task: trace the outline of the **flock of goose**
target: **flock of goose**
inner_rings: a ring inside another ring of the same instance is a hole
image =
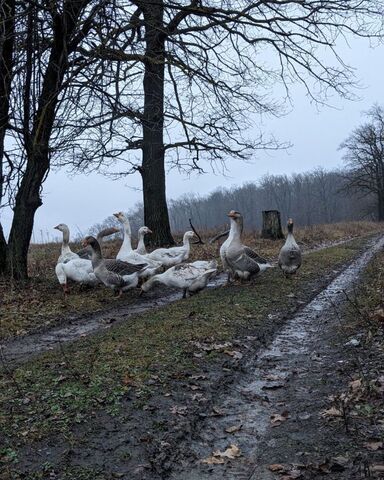
[[[54,271],[66,295],[69,291],[68,280],[83,284],[95,285],[101,283],[117,292],[120,297],[122,292],[136,287],[141,282],[141,293],[149,291],[154,285],[159,284],[183,290],[183,299],[187,293],[191,295],[205,288],[210,279],[217,273],[217,260],[207,261],[200,260],[187,264],[190,252],[190,240],[196,235],[191,231],[187,231],[183,238],[183,245],[169,248],[159,248],[149,253],[147,252],[144,239],[145,235],[152,233],[150,229],[144,226],[139,229],[138,235],[139,241],[136,249],[132,249],[130,221],[122,212],[113,214],[123,226],[124,232],[123,242],[115,259],[104,259],[101,247],[102,239],[120,230],[114,227],[103,230],[96,237],[88,236],[83,241],[83,249],[76,253],[71,250],[69,244],[69,229],[64,223],[53,227],[63,233],[61,252]],[[233,210],[228,213],[231,222],[229,236],[220,248],[220,255],[223,267],[228,274],[228,280],[233,279],[248,280],[273,266],[266,260],[241,242],[241,236],[243,229],[243,216],[238,212]],[[301,265],[301,251],[293,236],[293,223],[291,218],[288,222],[288,236],[279,254],[278,265],[286,276],[294,274]]]

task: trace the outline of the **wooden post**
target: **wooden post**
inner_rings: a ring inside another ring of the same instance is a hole
[[[274,240],[281,239],[285,239],[284,235],[282,231],[281,222],[280,212],[276,210],[272,210],[268,211],[262,211],[263,220],[263,224],[262,229],[261,238]]]

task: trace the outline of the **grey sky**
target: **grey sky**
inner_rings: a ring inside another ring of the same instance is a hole
[[[220,186],[228,187],[241,184],[247,181],[256,181],[266,173],[274,174],[300,172],[308,170],[321,165],[327,169],[340,166],[342,153],[337,149],[342,140],[362,121],[361,113],[376,102],[380,104],[384,103],[382,86],[384,69],[384,46],[380,45],[374,49],[370,48],[365,40],[354,40],[350,48],[343,48],[341,53],[344,60],[356,68],[356,75],[364,87],[356,92],[362,100],[353,102],[335,98],[330,101],[336,108],[323,107],[319,110],[307,99],[303,88],[295,87],[292,91],[293,108],[289,114],[279,119],[264,119],[263,124],[264,130],[272,133],[281,141],[289,141],[294,145],[288,151],[268,152],[256,152],[254,160],[251,164],[228,160],[226,176],[210,173],[203,175],[182,176],[176,171],[170,172],[167,178],[167,198],[176,198],[188,192],[193,192],[204,195]],[[44,186],[43,205],[37,212],[35,220],[34,240],[38,241],[56,238],[56,232],[51,228],[59,222],[68,223],[73,233],[84,232],[93,224],[99,222],[116,211],[129,209],[141,200],[141,183],[139,173],[116,181],[94,174],[69,177],[63,172],[57,173],[51,172]],[[3,217],[5,229],[8,230],[12,213],[5,211]],[[208,164],[205,169],[209,172]]]

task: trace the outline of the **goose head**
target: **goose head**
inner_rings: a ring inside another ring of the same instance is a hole
[[[293,226],[294,224],[292,218],[289,218],[287,224],[287,228],[289,233],[292,233],[293,231]]]
[[[148,227],[144,226],[140,228],[138,232],[140,233],[138,234],[144,234],[142,235],[151,234],[153,233]]]
[[[120,211],[120,212],[115,213],[113,214],[117,219],[119,222],[124,223],[127,219],[127,218],[124,213]]]
[[[99,244],[96,238],[92,236],[86,236],[82,242],[82,246],[85,247],[89,246],[93,248],[93,249],[97,248],[97,247]]]
[[[232,221],[238,226],[240,233],[242,233],[243,229],[243,217],[241,213],[237,211],[233,210],[231,210],[227,215],[231,220]]]
[[[192,239],[195,235],[196,234],[192,231],[189,231],[185,232],[183,239],[184,241]]]
[[[54,227],[53,228],[58,230],[62,232],[67,232],[69,230],[67,225],[65,224],[61,223],[59,224]]]

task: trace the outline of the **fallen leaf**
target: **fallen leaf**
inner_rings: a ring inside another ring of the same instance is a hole
[[[216,406],[213,406],[212,409],[212,415],[217,416],[223,416],[225,415],[225,411]]]
[[[243,356],[243,354],[242,353],[238,351],[234,351],[224,350],[223,353],[228,355],[237,360],[240,360]]]
[[[213,451],[213,456],[223,458],[234,459],[240,456],[241,456],[241,452],[237,445],[233,444],[223,452],[222,452],[218,450],[214,452]]]
[[[343,415],[341,411],[335,407],[331,407],[331,408],[324,410],[321,414],[321,416],[326,417],[342,417],[342,415]]]
[[[361,379],[356,379],[358,380],[351,381],[349,384],[350,387],[353,392],[355,392],[360,389],[361,389],[362,385],[362,383]]]
[[[213,465],[217,464],[221,464],[225,463],[225,460],[222,458],[220,458],[212,456],[202,460],[201,462],[206,464]]]
[[[365,448],[372,451],[376,451],[383,448],[383,442],[381,441],[372,441],[370,442],[366,442],[363,444]]]
[[[287,466],[280,464],[272,464],[267,468],[273,472],[279,472],[284,473],[288,471],[288,470]]]
[[[284,412],[281,414],[272,414],[270,417],[270,419],[272,427],[275,427],[280,425],[287,420],[289,416],[288,412]]]
[[[242,424],[238,424],[240,425],[236,425],[229,427],[228,426],[225,430],[225,432],[230,433],[234,433],[238,431],[242,428]]]
[[[268,374],[264,376],[263,375],[263,379],[270,381],[279,381],[283,379],[277,375],[272,374]]]

